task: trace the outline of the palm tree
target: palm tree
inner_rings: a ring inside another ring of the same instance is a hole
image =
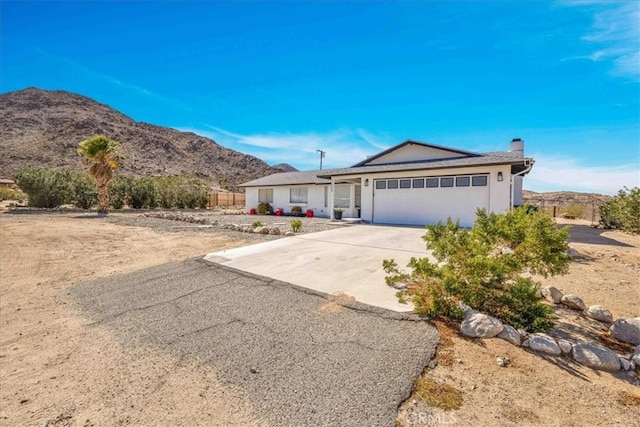
[[[109,198],[107,186],[113,175],[113,169],[118,168],[117,142],[110,140],[106,135],[99,135],[80,142],[77,152],[85,157],[84,162],[91,165],[89,169],[89,174],[95,179],[98,191],[98,213],[107,213],[109,202]]]

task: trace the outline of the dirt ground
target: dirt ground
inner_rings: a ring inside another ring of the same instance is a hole
[[[201,255],[207,252],[253,243],[213,233],[199,233],[186,228],[175,231],[124,225],[85,214],[0,214],[0,425],[253,425],[262,424],[251,403],[240,399],[238,392],[217,382],[215,370],[203,367],[197,360],[174,360],[167,356],[120,343],[106,328],[95,326],[72,306],[66,289],[79,281],[126,272]],[[462,408],[445,413],[408,400],[398,418],[405,425],[447,424],[452,425],[639,425],[640,408],[632,396],[640,396],[635,380],[626,373],[612,374],[594,371],[571,363],[566,359],[546,359],[500,340],[469,340],[440,324],[445,344],[439,349],[437,368],[426,371],[428,376],[463,391]],[[619,232],[603,232],[599,240],[571,243],[585,257],[573,264],[569,275],[544,280],[565,292],[580,295],[587,304],[604,304],[617,316],[639,316],[640,299],[638,277],[640,269],[639,239]],[[495,357],[506,356],[511,362],[506,368],[497,367]]]
[[[245,245],[244,241],[222,236],[184,231],[166,233],[146,228],[120,226],[93,215],[28,214],[20,215],[0,214],[1,253],[0,258],[0,425],[74,425],[251,425],[257,423],[250,403],[240,400],[234,390],[217,383],[215,371],[192,360],[174,360],[165,355],[122,345],[103,326],[89,326],[89,320],[73,308],[65,290],[71,285],[87,279],[122,273],[201,255],[209,251]]]

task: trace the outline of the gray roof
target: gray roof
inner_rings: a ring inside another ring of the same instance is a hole
[[[311,184],[329,184],[331,177],[357,174],[374,173],[397,172],[421,170],[427,170],[496,165],[512,165],[512,173],[517,173],[526,169],[525,161],[529,160],[533,164],[533,159],[524,157],[518,152],[489,152],[474,156],[411,162],[395,163],[365,166],[320,170],[293,172],[277,173],[242,184],[240,187],[252,187]]]

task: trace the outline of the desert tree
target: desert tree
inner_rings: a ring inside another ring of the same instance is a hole
[[[118,167],[118,163],[119,157],[117,153],[118,143],[103,135],[98,135],[83,141],[79,143],[78,154],[84,156],[84,163],[90,165],[89,173],[95,180],[98,192],[98,213],[106,213],[109,205],[109,195],[107,187],[108,183],[113,177],[113,170]]]

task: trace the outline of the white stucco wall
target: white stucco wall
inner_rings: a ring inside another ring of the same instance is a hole
[[[309,209],[313,210],[315,216],[326,217],[330,217],[330,211],[328,207],[325,207],[324,200],[324,188],[330,185],[297,185],[293,186],[252,187],[246,188],[246,197],[245,210],[248,214],[251,209],[255,209],[259,203],[259,188],[273,189],[273,201],[272,206],[274,210],[279,209],[283,209],[285,213],[289,213],[294,206],[300,206],[304,212]],[[302,187],[307,187],[308,203],[290,203],[290,188],[299,188]]]
[[[373,199],[374,183],[375,179],[402,178],[435,177],[476,174],[489,174],[488,185],[489,195],[488,206],[488,210],[496,213],[505,212],[510,208],[510,166],[506,165],[504,166],[496,166],[469,168],[463,168],[440,170],[401,172],[393,172],[381,174],[374,174],[362,175],[362,204],[361,217],[368,221],[375,221],[373,215]],[[464,193],[459,191],[452,191],[448,192],[444,188],[442,192],[438,193],[434,202],[442,206],[455,205],[459,203],[453,203],[448,197],[455,197],[464,198]],[[503,181],[497,181],[498,172],[502,172],[503,176]],[[447,215],[456,218],[456,212],[448,212]],[[369,179],[368,186],[365,186],[365,180]],[[403,200],[398,200],[399,203],[408,203]],[[407,209],[404,207],[399,207],[399,209]],[[412,205],[407,207],[412,210]]]
[[[378,158],[366,163],[371,165],[415,161],[440,159],[445,158],[463,157],[467,155],[430,147],[426,147],[418,145],[407,145]]]

